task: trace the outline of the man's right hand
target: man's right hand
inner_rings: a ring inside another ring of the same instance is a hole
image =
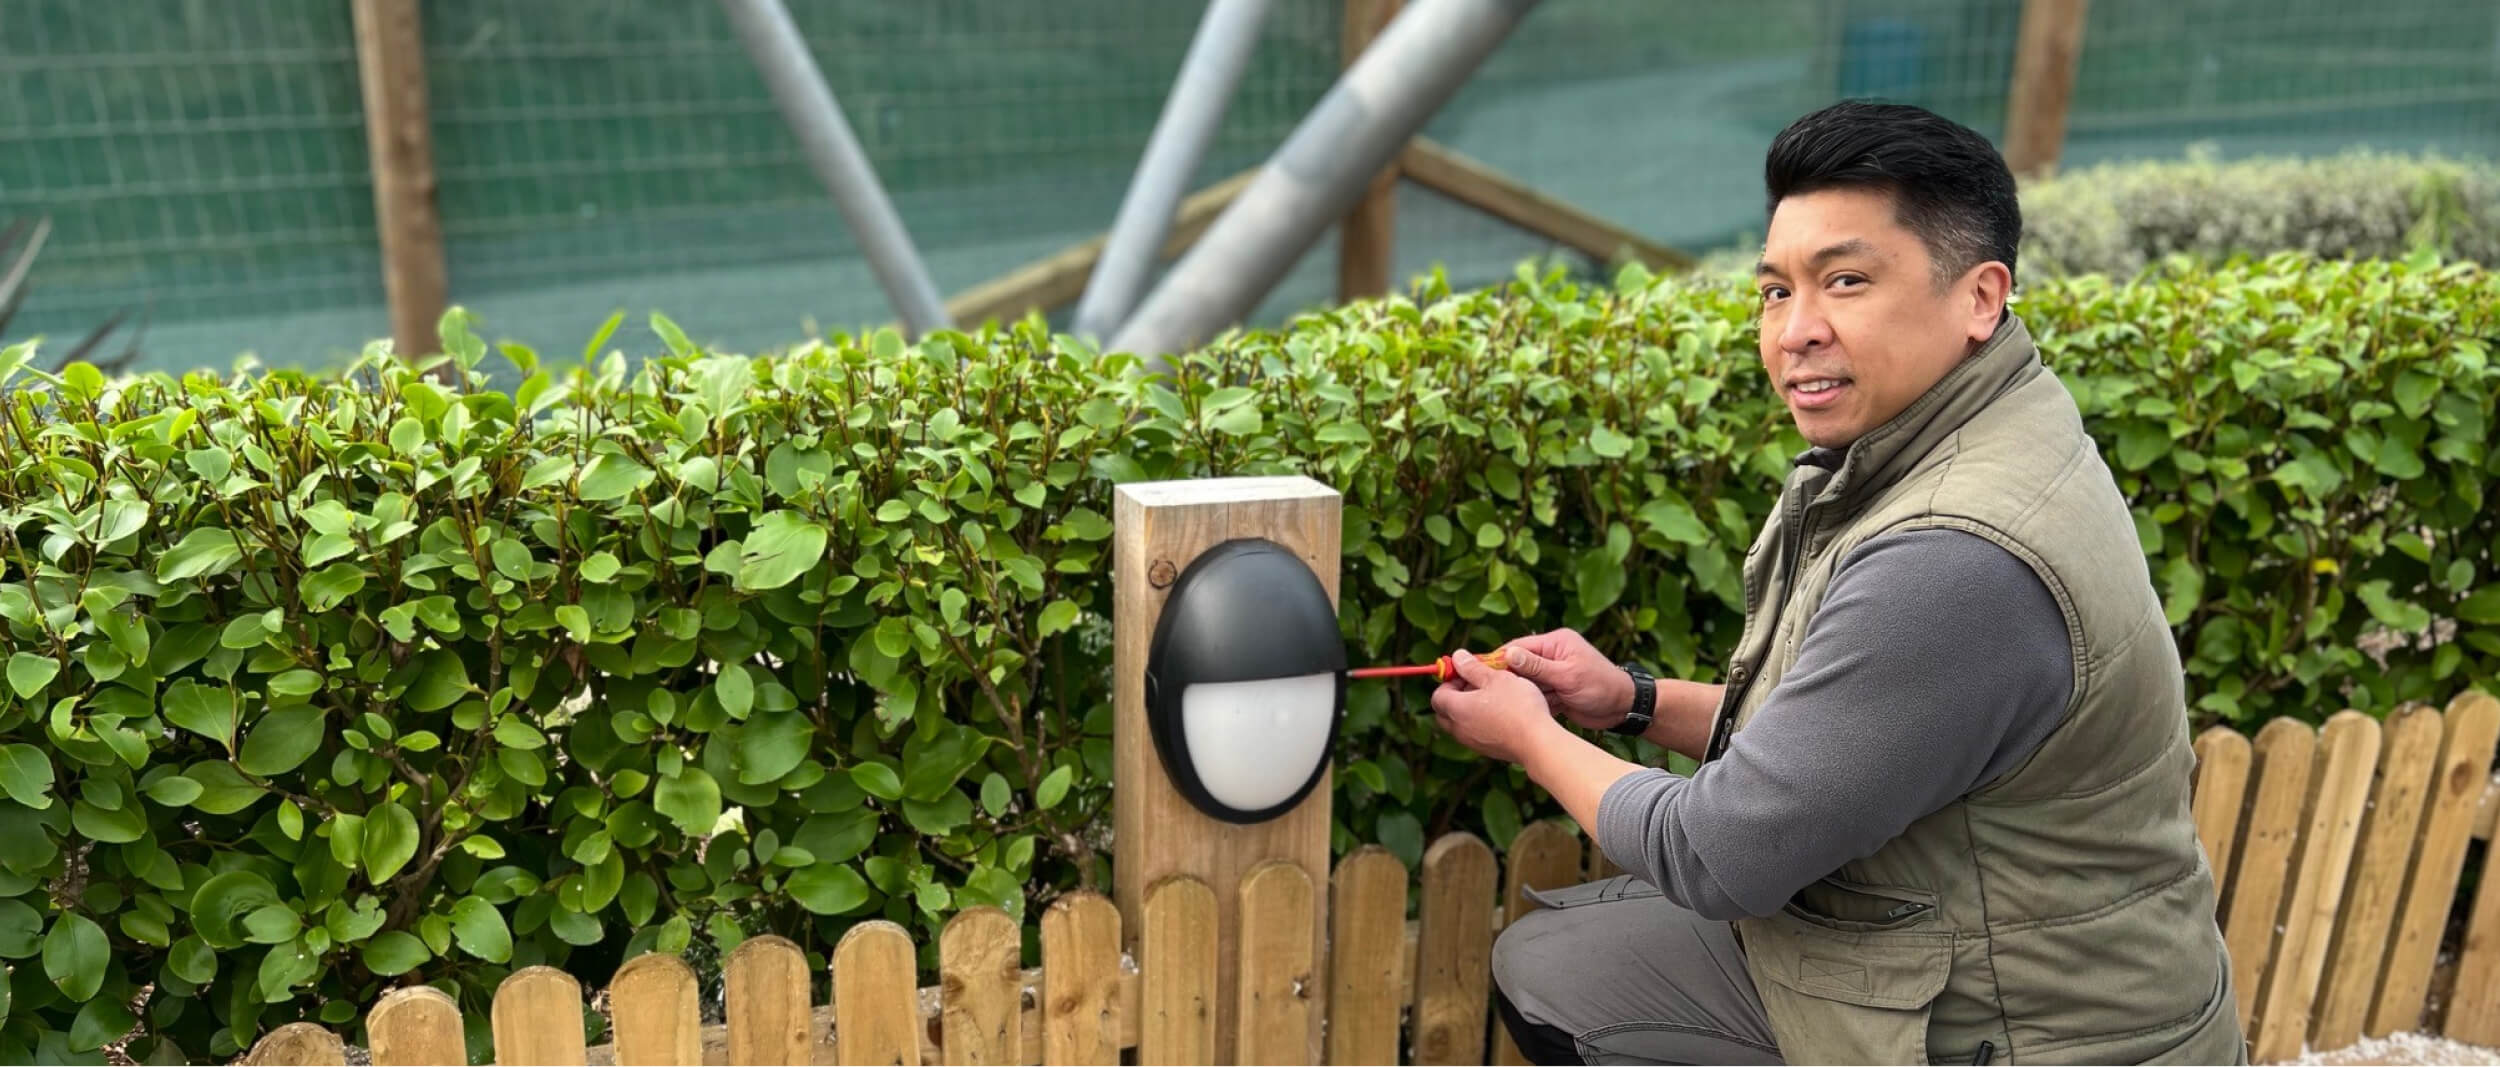
[[[1536,684],[1545,693],[1549,706],[1579,727],[1596,730],[1610,729],[1624,720],[1631,708],[1635,690],[1631,677],[1574,630],[1560,629],[1511,641],[1505,647],[1506,669]]]

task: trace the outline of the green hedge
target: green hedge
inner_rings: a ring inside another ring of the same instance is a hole
[[[0,790],[0,959],[11,960],[0,1059],[85,1060],[138,1023],[126,1007],[150,984],[138,1059],[225,1058],[257,1031],[301,1017],[345,1024],[389,984],[429,980],[458,993],[480,1038],[487,990],[514,966],[556,962],[591,981],[643,948],[709,953],[768,929],[820,948],[858,917],[896,918],[923,934],[964,904],[1029,908],[1074,884],[1108,884],[1108,498],[1116,481],[1305,472],[1345,491],[1343,626],[1357,661],[1408,660],[1565,623],[1666,672],[1707,680],[1738,627],[1737,563],[1798,442],[1760,378],[1746,289],[1629,275],[1601,290],[1530,275],[1496,293],[1420,292],[1219,341],[1177,389],[1030,324],[907,345],[888,332],[757,360],[704,353],[662,320],[671,350],[635,367],[594,338],[582,363],[557,372],[516,344],[501,352],[529,376],[506,392],[470,378],[489,351],[455,312],[440,386],[374,352],[344,375],[109,379],[87,368],[35,375],[23,346],[0,356]],[[2500,665],[2500,585],[2491,582],[2494,371],[2488,359],[2500,278],[2471,267],[2282,259],[2215,272],[2040,284],[2022,302],[2133,494],[2204,718],[2241,722],[2444,695]],[[1480,829],[1500,844],[1551,801],[1436,736],[1417,687],[1356,687],[1339,764],[1336,845],[1379,839],[1414,863],[1428,834]],[[2386,629],[2384,669],[2359,649]]]
[[[2020,259],[2027,275],[2100,273],[2128,275],[2171,255],[2185,255],[2209,261],[2295,250],[2336,258],[2401,258],[2425,247],[2454,259],[2500,264],[2500,167],[2486,161],[2356,150],[2322,157],[2254,157],[2224,162],[2202,148],[2182,159],[2111,162],[2067,171],[2048,180],[2026,183],[2021,193],[2025,230]]]

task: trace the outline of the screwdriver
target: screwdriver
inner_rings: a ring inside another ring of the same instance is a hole
[[[1437,681],[1446,681],[1457,676],[1451,656],[1441,656],[1432,664],[1362,668],[1349,671],[1349,678],[1356,680],[1413,677],[1427,677]],[[1495,671],[1507,669],[1504,649],[1497,649],[1480,657],[1479,662]]]

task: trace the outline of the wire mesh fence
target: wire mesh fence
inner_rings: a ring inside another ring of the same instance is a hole
[[[350,11],[334,0],[0,0],[0,218],[48,213],[55,227],[12,335],[73,335],[119,308],[148,315],[145,367],[221,366],[246,350],[271,363],[324,365],[386,331]],[[426,0],[422,20],[451,297],[479,311],[491,332],[566,351],[612,309],[666,310],[703,339],[750,351],[890,318],[882,297],[715,3],[685,0],[572,4]],[[1758,161],[1772,134],[1797,114],[1842,95],[1909,99],[2001,135],[2021,0],[1547,0],[1425,130],[1430,137],[1653,238],[1698,251],[1748,239],[1763,225]],[[788,0],[792,13],[943,289],[953,293],[1098,232],[1110,222],[1204,3],[1137,0]],[[2194,141],[2213,141],[2225,155],[2328,152],[2355,145],[2487,156],[2500,152],[2500,7],[2485,0],[2095,0],[2090,13],[2066,149],[2068,163],[2178,154]],[[1341,0],[1275,0],[1254,60],[1199,175],[1202,186],[1263,159],[1327,88],[1340,68]],[[1492,281],[1547,243],[1408,186],[1400,192],[1395,276],[1443,267],[1460,283]],[[1254,315],[1268,323],[1333,297],[1334,235],[1313,249]]]

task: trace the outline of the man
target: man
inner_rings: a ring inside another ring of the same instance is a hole
[[[1463,655],[1432,703],[1442,727],[1478,753],[1523,764],[1629,875],[1554,893],[1500,936],[1493,961],[1501,1016],[1520,1047],[1541,1062],[2247,1062],[2237,998],[2215,916],[2215,888],[2190,816],[2190,750],[2181,667],[2123,499],[2065,391],[2008,305],[2021,226],[2014,183],[1998,153],[1973,131],[1914,107],[1845,102],[1803,117],[1775,138],[1765,166],[1771,217],[1758,274],[1761,360],[1808,443],[1745,563],[1746,621],[1721,686],[1658,679],[1613,664],[1568,630],[1511,642],[1507,674]],[[1635,734],[1703,761],[1689,778],[1620,761],[1555,720]]]

